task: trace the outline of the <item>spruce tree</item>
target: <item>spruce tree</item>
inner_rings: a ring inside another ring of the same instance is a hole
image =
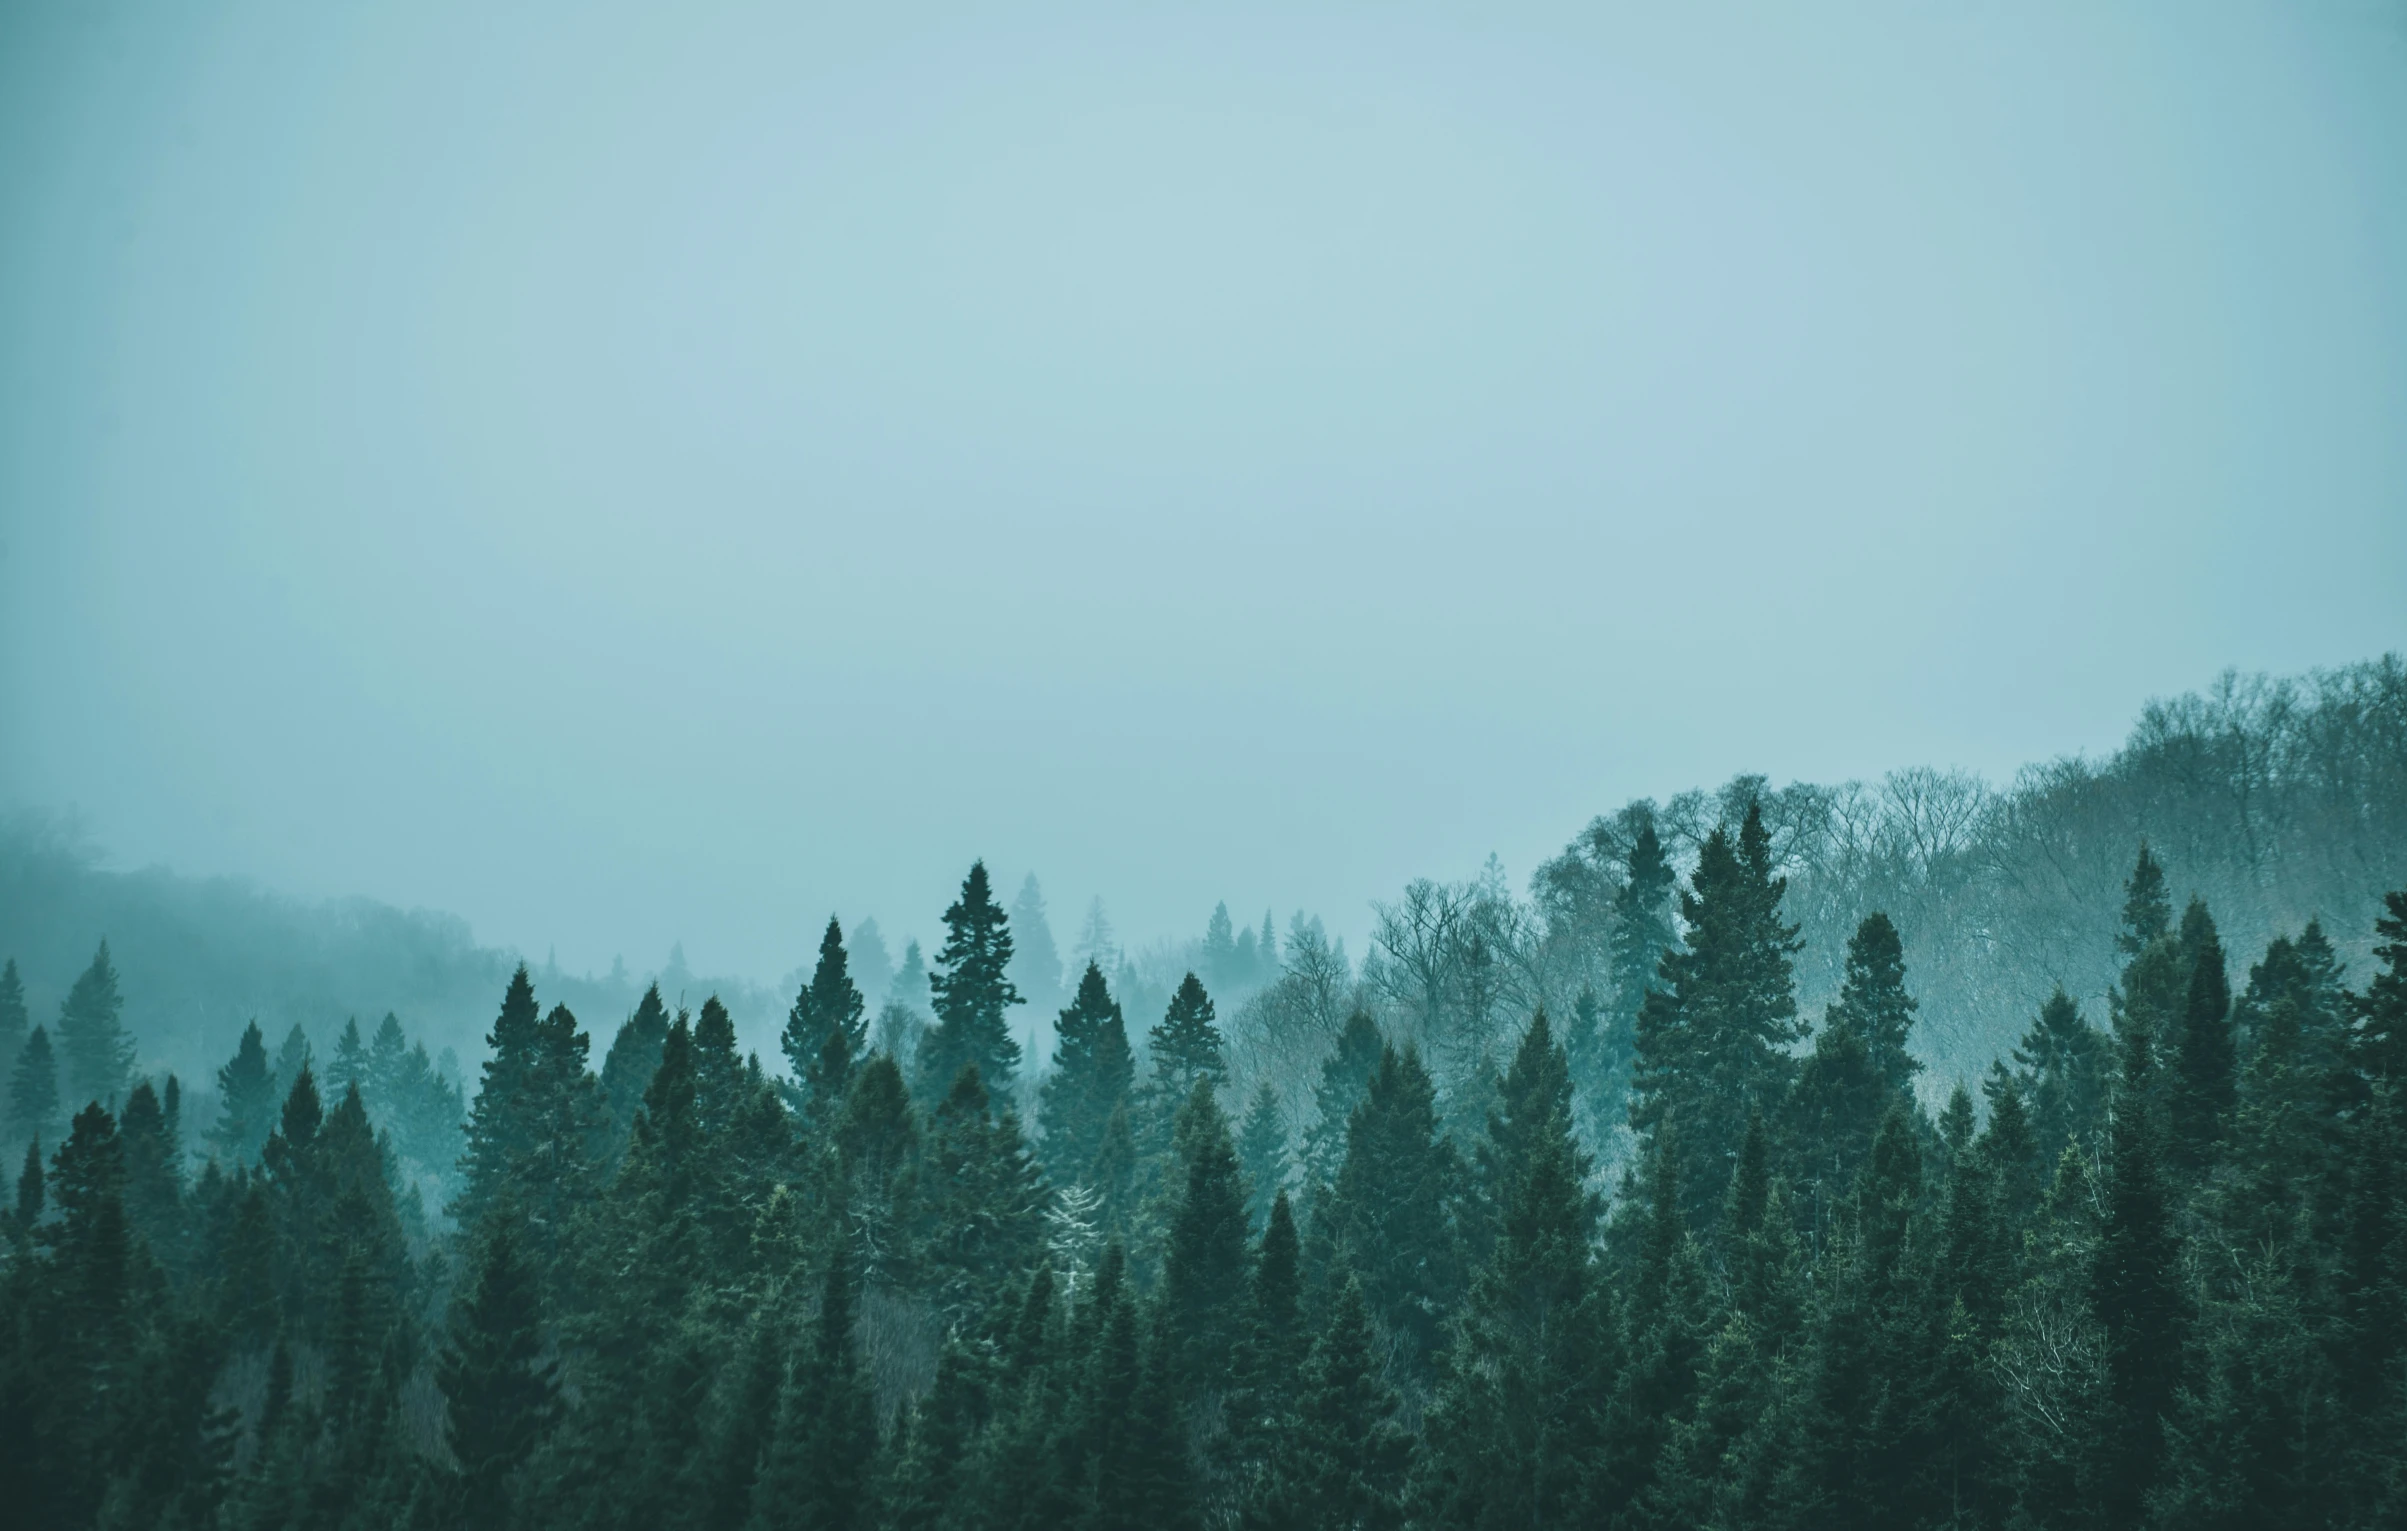
[[[1317,1208],[1313,1238],[1328,1280],[1339,1281],[1347,1271],[1359,1278],[1372,1313],[1394,1338],[1399,1364],[1414,1373],[1426,1371],[1440,1346],[1445,1322],[1465,1284],[1459,1214],[1462,1170],[1451,1143],[1440,1133],[1433,1085],[1416,1049],[1384,1047],[1367,1094],[1350,1121],[1345,1159],[1333,1187]]]
[[[1336,1292],[1325,1326],[1313,1345],[1303,1373],[1294,1428],[1277,1459],[1266,1492],[1245,1518],[1248,1526],[1270,1531],[1314,1531],[1318,1528],[1347,1528],[1351,1531],[1383,1531],[1403,1524],[1403,1493],[1411,1443],[1396,1420],[1400,1401],[1380,1373],[1369,1305],[1360,1281],[1349,1279]]]
[[[963,1066],[933,1117],[921,1178],[932,1295],[944,1312],[962,1321],[983,1312],[1004,1289],[1034,1263],[1041,1246],[1041,1213],[1045,1198],[1034,1161],[1012,1110],[995,1102],[972,1064]]]
[[[0,965],[0,1075],[12,1070],[19,1050],[27,1039],[30,1022],[23,986],[14,957]]]
[[[1054,1184],[1087,1183],[1108,1121],[1127,1099],[1135,1070],[1120,1004],[1112,998],[1100,967],[1090,960],[1070,1004],[1058,1013],[1053,1066],[1040,1091],[1039,1117],[1043,1132],[1041,1152]]]
[[[1787,880],[1773,875],[1769,836],[1758,804],[1751,804],[1735,842],[1719,828],[1705,841],[1691,891],[1681,894],[1681,913],[1688,928],[1687,950],[1667,950],[1660,967],[1661,987],[1649,993],[1639,1019],[1631,1124],[1643,1134],[1660,1137],[1668,1123],[1691,1219],[1707,1225],[1717,1214],[1748,1111],[1779,1109],[1795,1066],[1786,1048],[1798,1035],[1791,960],[1801,944],[1778,912]]]
[[[586,1067],[590,1041],[563,1005],[541,1016],[526,968],[521,963],[510,982],[488,1044],[492,1048],[469,1124],[463,1168],[466,1183],[452,1211],[463,1226],[473,1227],[493,1209],[507,1202],[524,1218],[524,1253],[540,1269],[549,1269],[575,1210],[590,1190],[592,1157],[602,1125],[597,1083]]]
[[[1173,1386],[1185,1397],[1216,1390],[1227,1382],[1230,1359],[1241,1336],[1248,1252],[1246,1211],[1235,1146],[1208,1077],[1197,1076],[1178,1125],[1180,1190],[1171,1216],[1162,1263],[1161,1298]]]
[[[2382,967],[2370,978],[2363,993],[2350,1000],[2357,1026],[2353,1055],[2360,1071],[2369,1078],[2395,1086],[2407,1086],[2407,889],[2385,894],[2383,915],[2376,918],[2373,954]]]
[[[172,1270],[181,1270],[186,1236],[182,1148],[176,1126],[153,1086],[146,1080],[136,1085],[118,1122],[125,1158],[125,1193],[128,1219],[152,1253]]]
[[[750,1526],[756,1531],[820,1531],[854,1531],[871,1526],[877,1431],[871,1392],[854,1348],[857,1303],[854,1275],[843,1243],[838,1241],[825,1279],[810,1352],[797,1360],[779,1399],[774,1433],[754,1489]]]
[[[513,1215],[498,1210],[481,1235],[472,1275],[452,1310],[450,1344],[436,1366],[436,1380],[448,1406],[444,1438],[461,1471],[459,1523],[469,1527],[498,1527],[510,1521],[513,1503],[513,1478],[555,1422],[560,1404],[556,1364],[544,1358],[543,1315],[536,1276],[522,1253]]]
[[[1147,1033],[1154,1066],[1154,1088],[1167,1100],[1182,1101],[1188,1098],[1199,1080],[1207,1080],[1215,1087],[1225,1079],[1226,1070],[1222,1037],[1216,1024],[1214,1006],[1194,973],[1188,971],[1171,998],[1163,1020]]]
[[[117,977],[105,939],[100,945],[89,967],[80,975],[62,1003],[55,1040],[66,1098],[72,1103],[99,1102],[114,1107],[127,1090],[133,1065],[134,1047],[119,1021],[122,1007]]]
[[[1908,1039],[1918,1004],[1907,991],[1901,938],[1887,914],[1876,912],[1864,918],[1848,943],[1841,994],[1832,1007],[1831,1020],[1842,1019],[1863,1037],[1873,1068],[1887,1090],[1894,1094],[1908,1093],[1921,1064],[1908,1053]]]
[[[1601,1440],[1610,1399],[1605,1304],[1596,1287],[1592,1251],[1596,1207],[1583,1185],[1588,1167],[1571,1133],[1567,1080],[1541,1011],[1528,1030],[1506,1090],[1507,1109],[1492,1120],[1489,1168],[1504,1186],[1492,1257],[1473,1284],[1440,1375],[1417,1495],[1425,1522],[1436,1525],[1557,1525],[1578,1519],[1587,1467]]]
[[[1368,1012],[1359,1008],[1350,1012],[1332,1052],[1324,1062],[1314,1093],[1315,1119],[1305,1132],[1302,1169],[1308,1186],[1333,1184],[1344,1160],[1352,1115],[1364,1098],[1377,1071],[1385,1044],[1374,1020]]]
[[[1004,1012],[1023,998],[1007,976],[1014,949],[1006,915],[993,898],[984,863],[974,862],[957,901],[944,912],[947,936],[930,979],[936,1023],[920,1040],[916,1084],[925,1099],[942,1099],[965,1064],[975,1066],[986,1088],[1008,1094],[1015,1084],[1020,1055]]]
[[[1045,900],[1033,871],[1025,876],[1009,912],[1015,947],[1010,972],[1012,980],[1029,1002],[1048,1009],[1059,1004],[1065,970],[1050,926]]]
[[[2030,1113],[2033,1134],[2041,1161],[2052,1164],[2069,1144],[2085,1154],[2095,1154],[2102,1145],[2109,1086],[2108,1039],[2084,1021],[2075,1002],[2059,984],[2013,1051],[2020,1094]]]
[[[2170,931],[2171,910],[2162,867],[2155,859],[2145,838],[2141,840],[2133,872],[2125,884],[2126,897],[2117,948],[2128,958],[2135,958]]]
[[[2162,1463],[2164,1422],[2178,1388],[2185,1326],[2178,1268],[2179,1240],[2162,1165],[2162,1132],[2153,1102],[2153,1036],[2137,1028],[2124,1037],[2121,1079],[2114,1099],[2104,1221],[2092,1276],[2092,1307],[2105,1336],[2112,1433],[2104,1443],[2102,1488],[2107,1508],[2120,1524],[2135,1524],[2157,1482]]]
[[[46,1029],[36,1026],[19,1051],[10,1076],[8,1121],[12,1140],[57,1139],[60,1114],[57,1068]]]
[[[850,976],[840,923],[832,915],[823,933],[812,977],[797,995],[780,1039],[793,1083],[791,1097],[807,1121],[832,1116],[849,1088],[851,1073],[867,1052],[866,1001]]]
[[[370,1086],[369,1051],[355,1016],[347,1017],[343,1031],[338,1040],[333,1065],[328,1075],[328,1085],[338,1097],[346,1090],[355,1085],[365,1089]]]
[[[2172,1060],[2169,1133],[2172,1162],[2187,1175],[2198,1176],[2217,1158],[2237,1096],[2236,1059],[2229,1017],[2230,995],[2222,948],[2209,921],[2197,947]]]
[[[1643,818],[1628,855],[1625,880],[1614,896],[1612,931],[1608,942],[1613,992],[1605,1026],[1608,1054],[1626,1059],[1635,1058],[1638,1019],[1646,994],[1655,986],[1663,957],[1679,944],[1672,917],[1676,875],[1667,859],[1650,812]]]
[[[273,1127],[280,1095],[259,1028],[254,1022],[247,1024],[234,1057],[216,1074],[222,1114],[210,1135],[210,1144],[233,1165],[254,1159]]]
[[[1289,1175],[1288,1130],[1279,1095],[1267,1078],[1259,1083],[1237,1135],[1237,1152],[1246,1190],[1249,1226],[1259,1235],[1267,1226],[1274,1202],[1284,1196]]]
[[[600,1089],[611,1124],[614,1141],[623,1143],[660,1063],[671,1021],[656,981],[648,986],[637,1006],[617,1032],[606,1055],[600,1078]]]

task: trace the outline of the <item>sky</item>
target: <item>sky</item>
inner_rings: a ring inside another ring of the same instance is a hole
[[[19,0],[0,13],[0,805],[73,815],[110,860],[458,912],[483,939],[584,968],[655,965],[680,940],[696,970],[774,978],[806,960],[828,911],[927,939],[971,858],[1043,879],[1063,942],[1096,895],[1129,941],[1199,933],[1213,906],[1315,910],[1359,942],[1373,898],[1498,857],[1518,881],[1598,811],[1746,772],[1831,782],[1926,762],[2005,777],[2027,760],[2114,747],[2142,703],[2238,669],[2294,672],[2407,648],[2407,9],[2395,4],[810,6]]]

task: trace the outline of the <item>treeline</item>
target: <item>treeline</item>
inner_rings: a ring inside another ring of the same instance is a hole
[[[1979,1083],[1922,1108],[1907,950],[1886,914],[1860,920],[1817,1024],[1798,1005],[1799,934],[1764,811],[1707,832],[1628,1028],[1632,1171],[1604,1185],[1583,1142],[1578,1059],[1610,1017],[1528,1015],[1500,1068],[1437,1077],[1419,1046],[1356,1009],[1315,1065],[1302,1135],[1267,1080],[1236,1090],[1216,1004],[1192,974],[1140,1037],[1092,963],[1058,1017],[1059,1050],[1023,1128],[1010,919],[973,867],[932,971],[933,1021],[905,1053],[880,1048],[834,922],[783,1028],[781,1072],[740,1053],[725,1006],[675,1013],[651,990],[599,1060],[574,1015],[511,977],[468,1121],[451,1234],[428,1228],[373,1120],[377,1043],[337,1086],[304,1059],[257,1146],[226,1132],[195,1178],[156,1090],[80,1109],[51,1157],[28,1152],[11,1219],[0,1348],[0,1499],[34,1526],[386,1527],[2378,1526],[2407,1511],[2407,892],[2389,895],[2360,988],[2315,924],[2234,963],[2204,901],[2175,910],[2161,863],[2143,847],[2106,935],[2121,958],[2102,1016],[2056,993]],[[226,1067],[255,1083],[269,1068],[255,1033]]]

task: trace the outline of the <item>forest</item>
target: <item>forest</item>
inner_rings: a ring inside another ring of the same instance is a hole
[[[2395,658],[2294,682],[2239,681],[2152,708],[2114,759],[2035,768],[2004,791],[1936,771],[1838,789],[1735,782],[1600,817],[1516,895],[1500,875],[1403,889],[1358,965],[1312,921],[1234,925],[1144,961],[1091,938],[1060,992],[1023,993],[1025,917],[973,863],[907,986],[835,918],[792,983],[770,1057],[744,1047],[729,1003],[653,982],[599,1026],[561,1000],[596,994],[523,963],[490,974],[481,1062],[467,1079],[395,1011],[327,1033],[247,1022],[195,1081],[145,1062],[115,950],[102,942],[55,997],[0,965],[4,1137],[18,1168],[0,1270],[0,1504],[39,1527],[2248,1527],[2400,1525],[2407,1507],[2407,683]]]

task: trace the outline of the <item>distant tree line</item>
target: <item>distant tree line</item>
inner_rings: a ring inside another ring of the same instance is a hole
[[[197,1174],[182,1149],[177,1088],[131,1077],[108,1043],[105,950],[48,1052],[85,1101],[24,1155],[0,1278],[0,1503],[33,1526],[426,1527],[2389,1526],[2407,1507],[2407,891],[2382,901],[2360,979],[2314,920],[2233,960],[2205,899],[2177,900],[2154,848],[2129,849],[2102,939],[2116,957],[2101,1005],[2052,988],[1972,1087],[1925,1088],[1911,948],[1886,912],[1855,920],[1818,1016],[1799,996],[1811,942],[1792,913],[1774,814],[1758,799],[1703,832],[1683,874],[1645,819],[1625,855],[1600,973],[1563,1013],[1407,960],[1350,984],[1316,963],[1308,926],[1249,1010],[1341,1004],[1308,1068],[1274,1075],[1192,972],[1140,1034],[1092,959],[1056,1014],[1053,1066],[1032,1082],[1016,1039],[1013,924],[977,865],[946,912],[924,1029],[887,1046],[832,920],[781,1031],[782,1069],[741,1053],[724,1004],[674,1010],[652,987],[595,1064],[591,1036],[521,968],[507,981],[474,1100],[447,1104],[398,1024],[347,1032],[331,1063],[241,1038]],[[406,1163],[442,1141],[445,1110],[458,1163],[434,1208]],[[36,1048],[11,970],[0,985],[19,1080]],[[1626,1150],[1619,1173],[1598,1167],[1600,1069]],[[1444,900],[1392,911],[1400,929],[1446,933]]]

